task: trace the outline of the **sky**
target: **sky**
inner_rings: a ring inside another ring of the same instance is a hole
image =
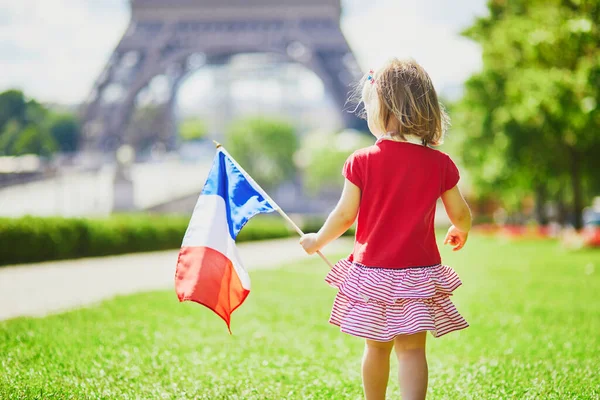
[[[84,100],[90,92],[93,84],[129,23],[129,6],[127,0],[0,0],[0,91],[12,88],[24,90],[27,95],[45,102],[75,104]],[[342,30],[364,71],[378,66],[391,57],[413,57],[429,72],[439,92],[452,94],[468,76],[480,68],[481,58],[478,46],[459,35],[460,31],[471,23],[475,17],[486,13],[485,0],[343,0]]]

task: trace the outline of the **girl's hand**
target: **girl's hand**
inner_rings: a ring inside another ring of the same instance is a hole
[[[453,224],[449,229],[446,236],[444,241],[444,245],[447,244],[454,246],[453,251],[457,251],[463,248],[467,240],[468,236],[468,232],[459,231]]]
[[[311,255],[315,253],[319,250],[320,250],[320,246],[318,244],[318,235],[315,233],[309,233],[311,234],[306,234],[300,238],[300,244],[304,249],[307,254]]]

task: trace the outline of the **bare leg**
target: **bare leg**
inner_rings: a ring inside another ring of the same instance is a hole
[[[403,400],[424,400],[426,396],[428,380],[428,369],[425,350],[426,340],[426,331],[411,335],[400,335],[395,338],[394,343],[395,350],[399,363],[399,383]]]
[[[362,372],[364,393],[367,400],[385,400],[387,385],[389,379],[390,359],[391,351],[394,345],[394,341],[386,342],[371,341],[367,339],[366,342],[364,355],[362,365]]]

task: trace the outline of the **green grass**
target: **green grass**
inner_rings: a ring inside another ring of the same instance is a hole
[[[296,399],[361,398],[360,372],[361,340],[343,334],[326,322],[335,291],[322,282],[327,268],[315,256],[300,264],[285,266],[278,270],[252,272],[253,290],[247,301],[233,316],[233,337],[227,334],[225,324],[208,310],[194,303],[178,303],[173,290],[117,298],[93,307],[39,319],[21,318],[0,323],[0,399],[37,398],[105,398]],[[456,253],[444,252],[445,261],[459,272],[465,285],[456,291],[455,302],[471,325],[469,329],[438,339],[429,338],[430,399],[595,399],[600,397],[600,251],[567,252],[554,242],[511,242],[474,236],[464,251]],[[398,399],[399,389],[392,375],[388,396]]]

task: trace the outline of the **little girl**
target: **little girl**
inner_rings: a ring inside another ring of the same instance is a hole
[[[354,249],[348,259],[338,262],[326,277],[326,282],[338,289],[329,323],[339,326],[341,331],[365,339],[366,343],[362,366],[363,387],[367,399],[385,399],[391,350],[395,349],[399,364],[399,380],[403,400],[424,399],[427,391],[428,371],[425,352],[426,332],[430,331],[435,338],[469,326],[450,301],[451,294],[462,283],[453,268],[442,265],[435,238],[434,219],[437,199],[441,198],[452,224],[444,241],[458,251],[465,245],[471,225],[471,213],[457,186],[459,171],[449,156],[429,146],[441,145],[448,119],[438,101],[436,92],[428,75],[416,62],[393,59],[378,71],[372,72],[361,81],[361,96],[364,103],[370,131],[378,140],[373,146],[356,151],[347,160],[343,169],[345,185],[338,204],[318,233],[302,236],[301,244],[307,253],[312,254],[340,236],[358,219]]]

